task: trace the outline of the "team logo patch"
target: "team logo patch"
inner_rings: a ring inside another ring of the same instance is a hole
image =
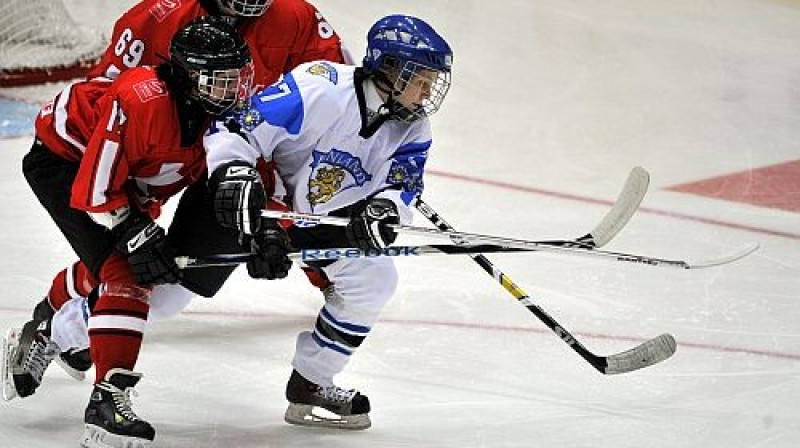
[[[418,155],[409,155],[397,157],[393,162],[386,179],[386,184],[396,185],[400,185],[405,192],[417,194],[421,193],[424,187],[423,180],[423,173],[425,161],[425,153]]]
[[[412,174],[408,168],[410,167],[394,163],[387,177],[387,183],[395,185],[402,185],[403,190],[409,192],[418,193],[422,191],[423,185],[421,175],[416,172]]]
[[[338,81],[338,73],[336,69],[330,64],[326,62],[320,62],[314,64],[307,69],[307,72],[313,75],[323,77],[327,79],[332,83],[336,85]]]
[[[251,131],[260,124],[263,120],[261,113],[256,109],[253,108],[248,110],[239,116],[239,122],[242,127],[243,128],[249,131]]]
[[[355,187],[363,186],[367,182],[371,180],[372,176],[364,170],[360,159],[344,151],[333,149],[326,153],[316,151],[312,153],[313,160],[310,166],[312,170],[309,178],[307,199],[312,207],[328,202],[339,192]]]
[[[141,102],[146,102],[160,97],[167,96],[167,89],[163,82],[156,80],[146,80],[133,85],[132,88],[135,91]]]

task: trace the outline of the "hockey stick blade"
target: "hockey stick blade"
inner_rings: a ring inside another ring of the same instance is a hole
[[[604,361],[605,366],[599,366],[598,370],[605,374],[610,375],[626,373],[654,365],[663,361],[669,358],[676,352],[677,346],[676,341],[672,335],[666,333],[649,340],[629,350],[600,359]]]
[[[611,373],[616,374],[645,367],[667,359],[674,352],[674,348],[669,351],[669,340],[675,341],[668,335],[663,335],[625,352],[609,357],[601,357],[592,352],[542,308],[536,304],[534,299],[513,282],[511,278],[498,268],[482,254],[473,254],[469,256],[487,273],[552,331],[573,350],[599,372],[605,374]],[[451,231],[455,230],[444,218],[418,197],[416,205],[417,209],[433,224],[441,230]],[[660,345],[662,349],[656,350]]]
[[[649,184],[649,174],[644,168],[636,166],[632,169],[616,201],[600,223],[589,233],[577,239],[578,242],[585,243],[593,247],[602,247],[612,240],[624,227],[638,209],[647,191]]]
[[[707,260],[690,263],[687,263],[685,269],[699,269],[719,266],[731,263],[739,260],[751,254],[760,248],[760,246],[757,242],[734,253],[729,255]]]

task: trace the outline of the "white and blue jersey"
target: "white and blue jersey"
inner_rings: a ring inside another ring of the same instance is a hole
[[[429,122],[423,119],[410,123],[389,120],[382,123],[370,137],[361,137],[362,115],[356,90],[356,67],[325,62],[315,62],[299,66],[276,83],[252,97],[249,109],[236,117],[245,138],[221,125],[212,129],[205,141],[210,172],[226,162],[241,160],[254,164],[258,156],[273,161],[296,211],[319,214],[327,214],[372,196],[388,198],[397,204],[401,222],[410,224],[412,215],[410,204],[423,188],[422,176],[431,142]],[[394,294],[399,279],[391,257],[370,257],[355,259],[342,259],[321,268],[333,285],[326,290],[326,300],[313,329],[299,334],[292,366],[306,379],[323,386],[333,385],[333,376],[342,370],[353,353],[370,331],[382,308]],[[361,84],[366,111],[378,112],[382,102],[371,80],[365,79]]]
[[[214,129],[205,139],[210,172],[223,163],[237,159],[254,163],[259,156],[275,161],[279,175],[289,194],[295,211],[324,214],[350,205],[372,195],[389,198],[397,204],[403,223],[411,221],[410,203],[423,189],[422,174],[432,140],[427,118],[410,124],[388,120],[369,138],[360,137],[362,119],[354,85],[354,67],[326,62],[311,62],[299,66],[276,83],[252,97],[249,109],[237,116],[248,142],[220,127]],[[365,89],[375,90],[371,83],[365,83]],[[366,95],[378,98],[373,90]]]

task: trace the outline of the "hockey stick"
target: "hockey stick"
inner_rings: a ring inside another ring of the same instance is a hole
[[[629,174],[623,187],[613,205],[601,221],[588,233],[574,240],[562,240],[548,241],[547,243],[552,245],[575,246],[592,248],[601,247],[611,241],[628,222],[633,215],[638,209],[647,191],[649,184],[649,174],[643,167],[634,167]],[[416,205],[418,209],[428,207],[424,202],[418,201]],[[420,210],[423,215],[427,216],[426,211]],[[434,211],[428,208],[429,212],[435,215]]]
[[[440,238],[449,238],[461,246],[473,245],[479,243],[500,246],[508,248],[576,255],[592,258],[602,258],[614,261],[627,262],[651,266],[684,269],[692,269],[705,268],[727,264],[743,258],[758,249],[758,244],[753,244],[735,252],[716,258],[692,262],[681,260],[672,260],[663,258],[619,252],[613,252],[596,249],[575,240],[536,241],[508,238],[478,234],[411,226],[398,224],[388,225],[399,232],[414,234],[422,234]],[[261,216],[286,220],[293,220],[297,222],[322,224],[340,226],[347,226],[350,220],[346,218],[284,211],[264,210]]]
[[[542,241],[536,243],[557,246],[591,248],[604,246],[622,229],[637,210],[647,191],[649,184],[649,174],[643,167],[633,167],[618,197],[601,222],[596,225],[593,230],[582,236],[573,240],[560,240]],[[349,221],[345,218],[293,214],[289,212],[270,212],[264,212],[264,216],[301,222],[344,226]],[[505,245],[502,243],[508,240],[498,241],[495,237],[483,236],[478,236],[482,243]],[[409,231],[428,235],[432,232],[439,236],[439,232],[433,229],[412,228],[407,225]],[[457,243],[469,244],[472,239],[459,234]],[[485,241],[479,237],[485,237],[490,239]]]
[[[653,365],[667,359],[675,353],[677,345],[674,337],[669,334],[663,334],[647,341],[629,350],[608,356],[598,356],[591,352],[568,331],[533,301],[531,297],[512,281],[509,277],[496,267],[483,254],[470,254],[470,257],[498,282],[513,296],[576,352],[602,374],[616,374],[629,372]],[[445,220],[421,199],[417,199],[416,208],[432,223],[441,230],[450,231],[455,230]],[[623,227],[624,223],[611,233],[606,233],[609,238],[602,240],[604,245]],[[591,237],[592,233],[586,234]]]
[[[288,254],[289,259],[293,261],[311,261],[334,260],[349,258],[398,257],[411,257],[435,255],[467,255],[479,253],[526,253],[537,252],[537,249],[498,246],[486,244],[478,245],[468,245],[458,244],[452,245],[440,244],[438,245],[406,246],[391,246],[381,249],[364,250],[351,248],[306,249]],[[672,260],[629,254],[607,252],[588,249],[589,253],[598,252],[607,256],[614,254],[619,261],[629,261],[654,266],[674,267],[684,269],[692,269],[709,267],[729,263],[743,257],[752,252],[753,248],[749,248],[746,252],[714,260],[708,260],[700,264],[677,260]],[[232,253],[211,255],[204,257],[179,256],[175,258],[179,268],[234,265],[248,261],[255,253]]]
[[[478,245],[472,246],[450,245],[401,246],[391,246],[381,249],[373,249],[365,250],[353,248],[306,249],[289,253],[288,258],[293,261],[300,261],[305,262],[314,261],[382,257],[410,257],[436,255],[467,255],[479,253],[498,253],[533,252],[529,249],[511,248],[493,245]],[[219,266],[230,266],[247,262],[256,254],[248,252],[242,253],[219,254],[202,257],[181,256],[175,257],[176,263],[180,269],[188,268]]]

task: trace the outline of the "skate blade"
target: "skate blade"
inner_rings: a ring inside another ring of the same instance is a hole
[[[353,430],[363,430],[371,427],[371,421],[368,414],[340,415],[333,413],[322,408],[309,405],[290,403],[285,413],[284,419],[288,423],[298,425]]]
[[[122,436],[111,433],[97,426],[86,424],[84,432],[80,444],[84,448],[154,448],[153,441],[139,438]]]
[[[17,328],[9,329],[3,340],[3,348],[0,373],[2,382],[2,397],[4,401],[10,401],[18,396],[13,378],[12,365],[16,350],[19,345],[19,341],[21,329]]]
[[[86,373],[82,371],[73,368],[63,360],[60,356],[56,356],[54,359],[57,364],[70,376],[74,379],[78,381],[83,381],[86,377]]]

